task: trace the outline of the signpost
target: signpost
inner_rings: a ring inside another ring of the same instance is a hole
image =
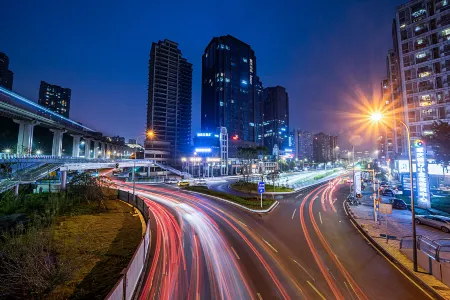
[[[388,243],[388,237],[389,239],[388,232],[388,225],[387,214],[392,214],[392,204],[380,203],[379,205],[379,209],[380,213],[384,213],[385,214],[386,228],[386,243]]]
[[[258,183],[258,193],[260,194],[261,200],[261,208],[263,207],[263,203],[262,200],[263,194],[265,191],[265,182],[261,182],[263,181],[259,182]]]

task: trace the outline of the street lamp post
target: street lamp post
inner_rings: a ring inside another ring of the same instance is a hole
[[[137,157],[137,151],[136,149],[133,163],[132,175],[133,185],[133,201],[135,201],[135,181],[136,183],[135,176],[136,161]],[[138,139],[145,136],[149,137],[153,140],[154,133],[153,130],[150,130],[146,132],[146,134],[138,136],[136,139],[136,145],[138,145]]]
[[[409,165],[410,187],[411,208],[412,218],[412,225],[413,247],[413,267],[415,272],[419,271],[418,270],[417,263],[417,238],[416,231],[415,214],[414,201],[413,178],[413,169],[411,149],[411,141],[410,130],[408,126],[402,120],[398,120],[404,127],[406,131],[407,135],[407,143],[408,155]],[[378,122],[383,118],[382,114],[378,112],[374,112],[370,117],[373,121]]]

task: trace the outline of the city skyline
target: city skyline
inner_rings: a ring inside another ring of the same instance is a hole
[[[199,18],[214,25],[202,28],[200,36],[192,33],[199,29],[199,22],[191,26],[170,26],[155,30],[147,30],[142,27],[152,28],[156,26],[142,26],[145,13],[137,14],[136,21],[128,23],[123,29],[107,28],[100,39],[99,31],[88,32],[88,25],[95,26],[102,20],[106,24],[119,14],[129,15],[133,11],[146,11],[146,6],[138,8],[136,4],[123,8],[111,6],[99,21],[77,9],[73,9],[73,18],[86,18],[86,24],[76,29],[68,25],[51,29],[57,32],[66,31],[77,43],[62,36],[58,51],[36,44],[32,56],[20,49],[18,37],[29,38],[31,44],[35,44],[33,31],[48,29],[56,20],[55,16],[48,20],[36,19],[40,12],[48,15],[60,5],[51,1],[39,7],[25,9],[9,2],[11,15],[1,20],[13,29],[1,37],[2,50],[10,57],[10,67],[15,73],[14,91],[35,100],[40,80],[44,79],[72,88],[72,97],[75,105],[72,109],[73,118],[98,130],[133,138],[145,129],[145,112],[147,76],[146,72],[148,52],[153,41],[167,38],[177,42],[188,60],[193,63],[193,133],[200,131],[199,115],[201,87],[201,55],[205,46],[212,37],[229,34],[233,35],[249,44],[258,56],[258,75],[265,86],[284,85],[289,92],[292,103],[291,113],[300,116],[292,119],[290,127],[314,131],[325,131],[342,136],[351,134],[348,128],[332,125],[338,122],[339,116],[333,116],[331,112],[346,111],[349,90],[355,84],[370,93],[383,73],[382,59],[389,42],[390,23],[397,4],[404,1],[383,1],[377,4],[352,1],[342,7],[335,3],[307,4],[301,12],[311,10],[322,11],[325,7],[324,19],[314,19],[305,15],[303,20],[281,6],[276,6],[272,9],[282,13],[287,22],[274,27],[261,21],[273,12],[266,3],[261,3],[262,14],[254,21],[262,24],[257,31],[222,20],[219,15],[210,16],[203,10]],[[359,11],[354,21],[363,21],[365,13],[378,14],[378,22],[364,22],[356,32],[349,19],[354,11]],[[18,24],[14,17],[19,11],[24,18],[29,17],[28,25]],[[363,34],[364,30],[373,32],[373,37],[378,43],[369,42]],[[341,43],[339,37],[344,38],[346,30],[353,35],[352,41]],[[330,20],[341,22],[342,29],[329,28]],[[330,114],[329,123],[318,121],[319,115]],[[345,62],[349,67],[338,67],[333,61],[337,58]],[[317,34],[310,34],[301,29],[310,27],[317,28]],[[321,80],[329,82],[331,86],[327,89],[319,88]],[[338,76],[319,70],[327,68],[338,71]],[[117,117],[117,111],[121,111],[123,123],[114,121]],[[45,36],[43,42],[55,41],[54,35]],[[366,51],[363,56],[356,53],[356,45]],[[342,15],[331,13],[331,8],[344,11]],[[198,8],[194,5],[185,8],[193,13]],[[335,51],[324,51],[326,43]],[[155,9],[163,11],[167,9],[156,5]],[[343,75],[349,80],[343,81],[337,78]],[[302,109],[306,104],[309,109],[309,114]],[[246,3],[242,9],[250,7],[252,3]],[[93,8],[100,7],[102,3],[96,3]],[[150,23],[157,22],[162,18],[158,17]],[[223,15],[230,12],[224,7]],[[102,118],[93,118],[101,113]],[[126,35],[134,30],[138,33]],[[118,43],[117,37],[125,42]],[[376,51],[370,44],[376,44]],[[264,31],[264,36],[256,33]],[[181,19],[186,18],[177,12]],[[299,37],[290,40],[295,34]],[[355,83],[355,78],[362,79]],[[237,15],[244,14],[238,10]],[[298,55],[300,48],[302,55]]]

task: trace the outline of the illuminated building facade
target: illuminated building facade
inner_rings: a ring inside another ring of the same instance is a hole
[[[202,132],[213,132],[219,127],[223,127],[227,128],[229,137],[237,136],[239,140],[253,142],[257,142],[259,133],[257,123],[260,119],[258,117],[259,104],[258,99],[262,86],[257,76],[256,56],[251,47],[247,44],[230,35],[213,38],[206,48],[202,57],[202,81],[201,116],[201,126]]]
[[[41,81],[40,86],[39,93],[39,97],[38,104],[47,108],[67,118],[69,118],[71,98],[71,89],[62,87],[57,85],[50,84],[44,81]]]
[[[192,64],[182,57],[182,53],[177,43],[167,40],[152,44],[150,53],[149,68],[148,102],[147,111],[147,129],[154,131],[154,141],[146,143],[146,158],[152,159],[154,156],[160,158],[173,159],[174,162],[179,162],[179,158],[191,151],[192,78]],[[165,146],[163,148],[169,148],[169,154],[166,154],[166,149],[161,150],[161,144]],[[158,146],[154,153],[152,152],[151,145]],[[171,143],[169,147],[164,143],[156,143],[156,141],[166,142]]]
[[[283,150],[289,146],[289,98],[285,88],[281,86],[277,86],[275,87],[269,87],[264,89],[263,102],[263,124],[262,128],[264,141],[263,139],[264,146],[272,150],[275,145],[277,145],[279,149]]]
[[[440,120],[450,122],[450,93],[449,89],[450,79],[450,1],[444,0],[416,0],[397,7],[395,22],[396,26],[399,60],[401,84],[401,95],[404,118],[411,131],[411,138],[414,140],[432,133],[431,128],[433,122]],[[395,128],[402,127],[396,123]]]

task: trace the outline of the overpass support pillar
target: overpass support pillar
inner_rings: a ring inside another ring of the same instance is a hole
[[[73,142],[72,157],[79,157],[80,155],[80,143],[81,135],[71,135],[73,138]]]
[[[104,159],[106,158],[106,145],[108,144],[104,143],[100,143],[101,145],[101,158]]]
[[[100,150],[99,147],[99,141],[95,140],[94,141],[93,157],[91,158],[98,158]]]
[[[84,144],[85,158],[91,158],[91,143],[92,139],[88,138],[84,138],[84,142],[85,142]]]
[[[105,144],[105,158],[109,158],[107,159],[111,158],[111,145],[106,143]]]
[[[61,183],[60,186],[60,191],[65,191],[67,186],[67,171],[61,171],[60,178]]]
[[[61,156],[62,154],[62,145],[63,135],[65,131],[65,130],[54,129],[50,129],[53,133],[52,156]]]
[[[37,122],[22,120],[12,120],[19,125],[18,141],[17,146],[17,154],[31,154],[32,150],[33,138],[34,127],[38,124]]]

